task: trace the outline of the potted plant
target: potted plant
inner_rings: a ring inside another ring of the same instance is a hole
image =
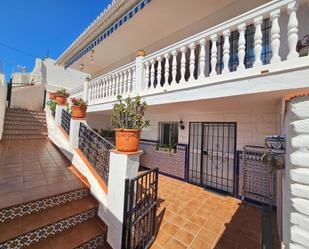
[[[81,98],[71,98],[71,104],[72,102],[71,111],[71,116],[75,118],[85,118],[86,114],[87,106],[86,102]]]
[[[48,92],[49,100],[55,100],[56,98],[56,93],[54,92]]]
[[[265,145],[269,150],[269,151],[263,154],[262,159],[263,162],[269,164],[271,167],[272,171],[283,169],[285,168],[285,161],[284,157],[285,153],[285,137],[281,136],[273,135],[275,136],[267,136],[265,139]]]
[[[165,152],[169,152],[170,154],[171,155],[176,153],[176,149],[175,149],[177,145],[177,143],[172,143],[174,144],[157,144],[156,146],[156,150]]]
[[[46,103],[49,108],[52,112],[53,116],[54,116],[56,109],[57,102],[54,100],[50,100]]]
[[[69,93],[66,91],[67,90],[63,88],[63,89],[58,90],[55,95],[56,95],[56,101],[58,105],[65,105],[66,102],[68,97],[69,97]]]
[[[149,126],[149,121],[144,119],[145,112],[147,108],[147,103],[142,100],[140,96],[133,98],[128,97],[124,101],[121,96],[117,97],[118,102],[113,106],[112,115],[112,124],[115,128],[116,150],[123,152],[134,152],[139,150],[140,138],[140,134],[142,129]]]

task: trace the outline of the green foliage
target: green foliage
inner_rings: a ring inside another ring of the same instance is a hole
[[[71,98],[72,107],[73,106],[87,107],[87,103],[81,98]]]
[[[284,156],[280,155],[277,155],[273,153],[269,152],[263,154],[262,159],[263,163],[268,164],[271,166],[272,171],[278,170],[279,169],[283,169],[285,165],[285,163]]]
[[[67,92],[65,88],[61,88],[63,89],[60,89],[56,91],[56,95],[60,96],[69,97],[70,94]]]
[[[123,101],[122,96],[119,95],[117,98],[118,102],[113,106],[112,115],[112,124],[115,128],[128,129],[136,129],[140,130],[144,128],[149,126],[149,121],[144,119],[145,112],[147,108],[148,107],[146,102],[141,100],[143,99],[139,96],[132,98],[129,97],[124,100]]]
[[[103,138],[113,138],[115,137],[115,133],[114,130],[106,129],[101,129],[100,134]]]
[[[51,110],[54,112],[55,112],[57,104],[57,102],[53,100],[50,100],[46,103],[47,105],[50,109]]]

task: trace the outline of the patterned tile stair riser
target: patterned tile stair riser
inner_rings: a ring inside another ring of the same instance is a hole
[[[70,228],[78,224],[88,220],[95,217],[96,213],[96,208],[70,217],[59,221],[50,225],[40,228],[36,230],[20,236],[14,239],[7,241],[2,244],[0,244],[0,249],[19,249],[28,246],[34,242],[38,242],[38,241],[61,232]]]
[[[89,189],[83,189],[78,190],[70,192],[69,192],[43,199],[23,204],[16,206],[5,208],[0,210],[0,222],[4,222],[13,219],[17,217],[20,217],[34,213],[53,207],[75,200],[81,199],[85,197],[89,196],[90,192]]]
[[[83,244],[75,248],[76,249],[96,249],[100,246],[103,246],[105,243],[105,239],[104,235],[99,235],[97,236]]]

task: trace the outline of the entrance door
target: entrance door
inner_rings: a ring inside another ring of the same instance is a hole
[[[210,188],[232,194],[235,194],[235,169],[236,147],[236,123],[210,122],[205,122],[203,123],[190,123],[190,130],[189,161],[189,165],[187,174],[189,182],[203,187]]]

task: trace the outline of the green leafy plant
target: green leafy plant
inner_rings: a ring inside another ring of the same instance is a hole
[[[81,98],[71,98],[71,100],[72,106],[87,107],[87,103]]]
[[[174,144],[157,144],[156,146],[156,150],[168,151],[171,155],[175,150],[177,145],[177,143],[172,143]]]
[[[148,107],[146,102],[142,100],[143,99],[139,96],[132,98],[129,97],[123,100],[121,95],[120,97],[120,94],[117,98],[118,102],[113,106],[112,115],[112,124],[115,128],[126,129],[136,129],[140,130],[144,128],[149,126],[149,121],[144,119],[145,112],[147,108]]]
[[[101,129],[100,134],[103,138],[114,138],[115,136],[115,132],[114,130],[106,129]]]
[[[63,88],[61,89],[60,89],[56,91],[56,95],[65,97],[69,97],[70,94],[66,91],[67,90]]]
[[[57,102],[53,100],[50,100],[46,103],[47,105],[50,109],[51,110],[54,112],[56,111]]]
[[[285,163],[284,156],[279,154],[276,154],[271,152],[267,152],[263,154],[262,159],[263,163],[268,164],[271,166],[272,171],[278,170],[279,169],[283,169],[285,167]]]

